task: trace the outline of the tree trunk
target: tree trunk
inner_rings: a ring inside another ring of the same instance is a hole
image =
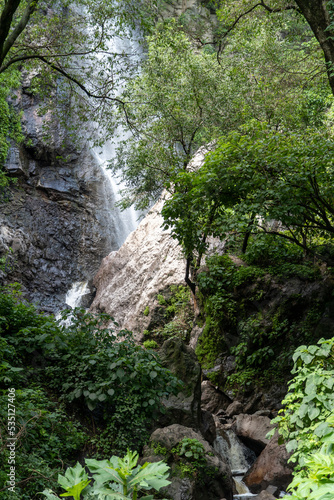
[[[333,15],[330,14],[328,4],[331,3],[327,0],[295,0],[296,3],[310,26],[322,49],[324,54],[327,68],[328,79],[334,96],[334,5],[333,8]]]

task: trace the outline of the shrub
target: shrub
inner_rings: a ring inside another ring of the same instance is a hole
[[[278,424],[279,432],[287,444],[287,450],[293,452],[290,460],[296,463],[294,479],[288,489],[293,494],[284,498],[292,500],[308,499],[317,500],[329,500],[333,498],[334,490],[334,459],[333,455],[334,439],[334,418],[333,414],[334,400],[333,388],[334,384],[334,338],[327,340],[321,339],[317,345],[305,346],[300,346],[293,355],[294,365],[292,372],[294,377],[289,384],[289,392],[282,403],[285,407],[272,422]]]
[[[158,346],[157,342],[153,340],[148,340],[144,342],[143,345],[146,349],[156,349]]]
[[[78,462],[75,467],[66,470],[65,476],[58,476],[58,483],[67,491],[60,496],[73,496],[75,500],[80,500],[82,492],[84,498],[90,498],[97,495],[99,498],[128,499],[137,500],[139,492],[153,490],[159,491],[163,487],[171,483],[167,480],[169,467],[162,461],[153,463],[146,462],[143,466],[137,466],[138,458],[138,452],[128,451],[123,459],[113,455],[109,460],[98,461],[91,459],[86,459],[86,464],[90,470],[95,483],[91,486],[91,481],[82,466]],[[43,493],[47,499],[52,500],[60,498],[54,495],[52,491],[45,490]],[[153,500],[153,495],[145,495],[141,500]]]
[[[71,315],[71,323],[61,325],[52,317],[39,314],[33,306],[20,302],[19,291],[3,289],[0,298],[0,380],[3,389],[0,393],[0,398],[6,398],[6,388],[17,387],[18,418],[17,422],[24,431],[20,436],[20,473],[18,477],[24,486],[17,489],[19,500],[30,500],[57,476],[62,466],[71,464],[85,442],[87,452],[92,452],[92,446],[101,455],[118,450],[123,451],[133,443],[139,450],[148,436],[148,428],[154,415],[160,408],[160,399],[179,390],[179,382],[169,371],[162,367],[156,354],[135,344],[130,332],[124,331],[117,335],[104,324],[111,319],[106,315],[93,316],[80,309],[63,313],[63,319]],[[88,437],[74,417],[79,413],[82,424],[90,428]],[[6,451],[4,446],[1,450],[0,460],[6,464]],[[2,413],[6,406],[0,412],[1,421],[6,422]],[[8,480],[5,475],[1,479]]]

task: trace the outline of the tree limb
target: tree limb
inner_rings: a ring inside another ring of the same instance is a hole
[[[1,64],[9,51],[12,47],[16,40],[25,28],[28,23],[30,18],[32,14],[36,9],[39,0],[33,0],[29,2],[20,20],[8,37],[4,39],[0,60]],[[11,17],[10,24],[13,22]],[[12,3],[17,3],[17,0],[16,1]],[[1,24],[0,26],[0,32],[1,30]],[[8,29],[7,34],[8,34]]]
[[[5,4],[2,12],[0,18],[0,61],[4,60],[3,59],[3,47],[9,32],[12,23],[13,17],[16,11],[20,4],[20,0],[8,0]]]
[[[289,5],[285,7],[281,8],[276,8],[274,9],[265,4],[263,0],[260,1],[260,2],[256,4],[246,11],[240,14],[235,20],[232,24],[224,33],[223,38],[225,38],[235,27],[241,19],[249,14],[258,7],[261,7],[265,9],[269,12],[272,13],[276,13],[281,12],[287,10],[297,10],[298,7],[293,5]]]

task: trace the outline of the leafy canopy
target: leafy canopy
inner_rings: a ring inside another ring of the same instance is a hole
[[[330,242],[334,233],[333,182],[334,143],[330,135],[323,131],[308,130],[296,133],[272,130],[269,126],[253,124],[240,132],[232,132],[218,141],[215,151],[207,155],[204,166],[196,172],[182,172],[175,177],[175,193],[171,199],[167,201],[163,210],[166,226],[172,227],[172,234],[183,246],[187,255],[195,253],[202,255],[207,245],[207,236],[211,235],[220,238],[231,232],[245,234],[249,232],[267,233],[282,237],[304,248],[308,248],[317,235]],[[274,226],[272,220],[281,221]]]

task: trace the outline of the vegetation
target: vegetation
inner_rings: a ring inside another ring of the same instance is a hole
[[[152,346],[156,347],[168,338],[179,337],[188,342],[193,323],[194,316],[189,289],[185,286],[181,285],[172,285],[161,292],[156,298],[159,305],[154,311],[154,315],[151,319],[149,329],[143,331],[143,335],[152,339],[146,341],[142,344],[146,347]]]
[[[332,498],[334,489],[333,474],[334,418],[333,414],[334,358],[334,339],[327,340],[321,339],[316,345],[300,346],[293,355],[294,365],[292,372],[294,376],[289,385],[289,392],[282,403],[286,406],[273,422],[278,424],[279,432],[287,443],[287,450],[293,452],[290,460],[296,463],[294,478],[288,489],[292,495],[283,498],[296,500],[307,499],[328,500]]]
[[[211,368],[220,356],[234,354],[236,363],[235,371],[227,379],[225,373],[215,372],[213,381],[223,389],[226,384],[235,388],[252,385],[256,379],[258,385],[286,380],[286,375],[292,367],[292,356],[295,349],[303,342],[316,341],[324,335],[332,336],[332,331],[324,332],[319,323],[327,302],[331,300],[331,287],[322,299],[316,295],[303,298],[299,293],[280,297],[279,301],[274,300],[272,283],[276,283],[276,293],[280,293],[280,287],[289,277],[300,278],[304,288],[320,277],[319,267],[310,261],[304,263],[302,253],[294,245],[284,240],[277,240],[274,246],[267,236],[267,241],[262,243],[258,257],[250,249],[244,258],[252,256],[252,265],[237,265],[226,255],[213,257],[206,260],[207,268],[198,274],[200,297],[206,320],[204,330],[195,351],[204,367]]]
[[[95,316],[76,309],[66,327],[21,301],[16,289],[2,291],[0,298],[0,336],[1,426],[3,431],[7,392],[16,387],[18,452],[16,492],[0,490],[4,499],[35,499],[44,488],[46,498],[57,498],[61,487],[77,500],[95,495],[111,498],[154,499],[149,490],[166,485],[167,466],[161,463],[138,467],[136,453],[104,460],[113,453],[123,454],[128,447],[140,451],[148,437],[152,419],[160,408],[160,399],[180,389],[177,380],[162,366],[153,350],[166,338],[178,336],[187,342],[195,320],[205,327],[196,351],[203,366],[210,370],[221,356],[234,355],[235,369],[231,374],[216,371],[208,375],[217,386],[237,390],[284,379],[294,362],[293,376],[283,410],[275,420],[296,464],[294,480],[290,487],[293,499],[333,499],[333,331],[323,331],[320,320],[330,305],[332,293],[334,216],[333,189],[334,2],[310,0],[230,0],[204,3],[217,18],[211,31],[186,14],[178,20],[165,19],[158,23],[164,2],[137,2],[61,1],[54,7],[41,0],[0,1],[0,167],[6,162],[10,141],[23,141],[19,114],[13,100],[23,72],[29,75],[29,92],[40,99],[40,114],[52,110],[53,122],[67,127],[62,141],[79,139],[73,112],[83,121],[93,118],[97,122],[95,143],[112,135],[121,120],[128,135],[121,144],[110,167],[126,184],[122,206],[148,207],[164,188],[169,192],[163,211],[165,226],[184,248],[187,287],[173,287],[158,294],[156,311],[147,305],[141,313],[150,320],[142,347],[135,344],[130,332],[123,331],[118,335],[104,325],[112,319],[105,315]],[[185,438],[172,452],[184,476],[207,474],[203,445]],[[127,54],[116,54],[109,43],[115,35],[124,36],[139,25],[147,36],[141,69]],[[283,283],[291,278],[316,292],[283,294]],[[209,247],[209,238],[217,240],[226,254],[203,258]],[[1,481],[7,482],[6,467],[9,451],[1,442]],[[82,452],[92,457],[86,461],[95,482],[79,464],[71,468]],[[206,159],[200,168],[188,162],[199,147]],[[0,189],[8,188],[8,180],[0,169]],[[6,270],[8,256],[0,256],[0,269]],[[323,294],[317,295],[317,284],[321,279]],[[273,284],[280,300],[272,301]]]
[[[146,463],[143,466],[137,465],[139,455],[135,452],[128,451],[123,459],[113,455],[109,460],[100,460],[88,459],[85,461],[87,466],[91,472],[94,482],[93,486],[89,485],[91,481],[84,469],[78,462],[75,467],[67,469],[65,476],[58,475],[58,483],[67,491],[60,496],[73,496],[74,500],[78,500],[102,495],[106,500],[127,499],[137,500],[138,497],[144,500],[154,500],[154,495],[137,496],[142,491],[154,490],[158,491],[163,487],[171,483],[167,480],[169,467],[164,462]],[[50,491],[44,491],[45,498],[52,500],[59,498]]]
[[[44,488],[49,487],[63,467],[70,465],[84,447],[87,454],[105,457],[112,452],[123,452],[130,446],[140,449],[149,436],[150,423],[156,411],[160,409],[160,398],[179,390],[179,383],[166,369],[162,368],[156,355],[135,344],[129,332],[123,331],[117,336],[109,329],[103,326],[110,318],[106,315],[94,316],[79,309],[71,313],[71,324],[60,326],[53,318],[37,313],[34,307],[21,302],[17,291],[3,290],[0,299],[1,358],[0,369],[2,403],[8,399],[8,389],[16,388],[16,405],[17,409],[15,433],[17,437],[17,473],[15,494],[2,492],[3,498],[33,499]],[[9,451],[4,440],[1,447],[2,479],[6,483]],[[1,403],[1,434],[6,437],[5,424],[7,427],[6,405]],[[64,318],[68,317],[68,312],[63,314]]]

